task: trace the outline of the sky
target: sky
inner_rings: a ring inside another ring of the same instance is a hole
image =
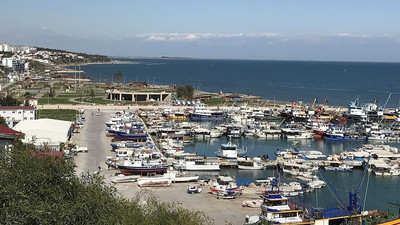
[[[48,0],[2,0],[0,18],[0,43],[8,43],[14,45],[26,45],[113,56],[159,57],[163,56],[180,57],[250,59],[287,60],[357,61],[399,62],[400,56],[400,0],[274,0],[112,0],[70,0],[66,1]]]

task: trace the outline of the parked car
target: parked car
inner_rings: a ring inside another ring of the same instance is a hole
[[[88,151],[88,147],[85,147],[76,145],[71,149],[71,153],[72,151],[75,155],[76,154],[80,152],[82,152],[87,153]]]

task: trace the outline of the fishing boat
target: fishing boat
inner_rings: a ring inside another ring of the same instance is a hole
[[[301,210],[293,207],[295,206],[289,206],[288,202],[288,198],[283,196],[278,189],[274,189],[274,185],[270,191],[264,192],[262,196],[263,200],[263,204],[261,205],[261,209],[260,220],[264,220],[268,223],[277,224],[282,224],[301,223],[304,221],[300,216]]]
[[[229,141],[225,144],[222,144],[216,153],[216,156],[220,158],[229,159],[237,159],[238,157],[242,157],[246,155],[247,151],[246,149],[239,149],[238,150],[237,145],[231,143],[233,142]]]
[[[113,140],[117,141],[132,140],[142,140],[143,143],[148,137],[148,134],[144,133],[138,133],[130,134],[124,133],[120,133],[115,135]]]
[[[325,132],[324,137],[323,137],[325,141],[363,141],[367,138],[366,137],[354,132],[346,132],[342,129],[335,129],[331,127]]]
[[[114,143],[110,143],[111,146],[113,151],[117,150],[115,149],[124,148],[137,148],[141,147],[140,145],[135,142],[131,141],[122,141],[120,142]]]
[[[161,174],[166,172],[168,168],[168,166],[160,160],[152,160],[146,161],[138,159],[134,159],[136,160],[124,160],[119,166],[118,164],[118,168],[122,174],[127,175],[144,175],[148,174],[157,173]]]

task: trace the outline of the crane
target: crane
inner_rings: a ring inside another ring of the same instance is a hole
[[[370,159],[370,157],[369,157],[363,170],[362,174],[356,187],[353,191],[349,191],[349,203],[347,206],[344,202],[340,197],[336,189],[332,183],[324,172],[321,167],[318,168],[323,178],[334,196],[339,203],[342,209],[347,210],[350,212],[354,212],[361,213],[361,206],[358,205],[358,195],[365,177],[366,173],[367,172]]]

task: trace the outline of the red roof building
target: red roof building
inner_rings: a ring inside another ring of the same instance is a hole
[[[0,139],[14,139],[20,137],[22,137],[24,134],[20,132],[14,130],[5,126],[0,125]]]

